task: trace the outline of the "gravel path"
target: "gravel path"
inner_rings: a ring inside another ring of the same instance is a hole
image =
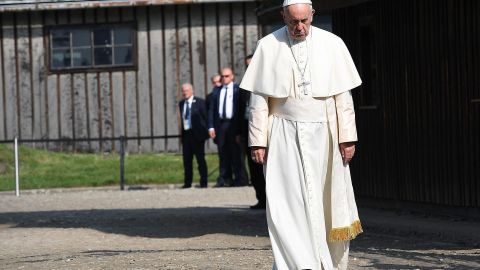
[[[249,210],[248,206],[255,203],[253,188],[239,188],[177,189],[170,187],[151,187],[147,189],[122,191],[111,188],[53,190],[25,192],[18,198],[9,193],[0,193],[0,269],[7,269],[270,269],[273,260],[267,231],[264,211]],[[450,228],[456,226],[478,235],[479,224],[402,215],[390,212],[370,209],[361,209],[360,213],[367,231],[351,244],[350,269],[480,269],[480,250],[468,239],[459,240],[434,232],[430,234],[421,230],[426,226]]]

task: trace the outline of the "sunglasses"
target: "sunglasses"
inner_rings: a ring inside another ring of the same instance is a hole
[[[226,77],[227,78],[231,76],[232,75],[221,75],[222,78]]]

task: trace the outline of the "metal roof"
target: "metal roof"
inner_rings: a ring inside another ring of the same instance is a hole
[[[68,9],[99,8],[97,7],[114,7],[137,6],[159,5],[178,4],[207,3],[249,2],[255,2],[255,0],[110,0],[96,1],[92,0],[88,1],[74,0],[7,0],[0,2],[0,12],[17,11],[30,11],[45,10]]]

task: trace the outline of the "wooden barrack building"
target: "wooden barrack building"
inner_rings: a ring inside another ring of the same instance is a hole
[[[181,83],[192,82],[197,96],[203,97],[211,90],[210,77],[222,67],[231,66],[240,79],[245,69],[244,57],[254,51],[259,34],[254,1],[164,0],[121,0],[99,1],[59,0],[9,0],[0,2],[0,140],[24,139],[74,139],[73,143],[47,143],[39,145],[52,150],[106,151],[118,151],[118,145],[109,141],[77,141],[81,139],[120,137],[143,137],[148,139],[127,141],[127,152],[175,152],[179,150],[177,109]],[[174,136],[168,139],[153,139],[159,136]]]

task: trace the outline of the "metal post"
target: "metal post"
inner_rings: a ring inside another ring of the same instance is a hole
[[[125,138],[124,136],[120,136],[120,189],[123,190],[124,190],[125,181],[124,176],[124,169],[125,149]]]
[[[16,186],[15,193],[17,197],[20,195],[19,184],[19,156],[18,141],[17,137],[15,137],[14,142],[15,160],[15,180]]]

